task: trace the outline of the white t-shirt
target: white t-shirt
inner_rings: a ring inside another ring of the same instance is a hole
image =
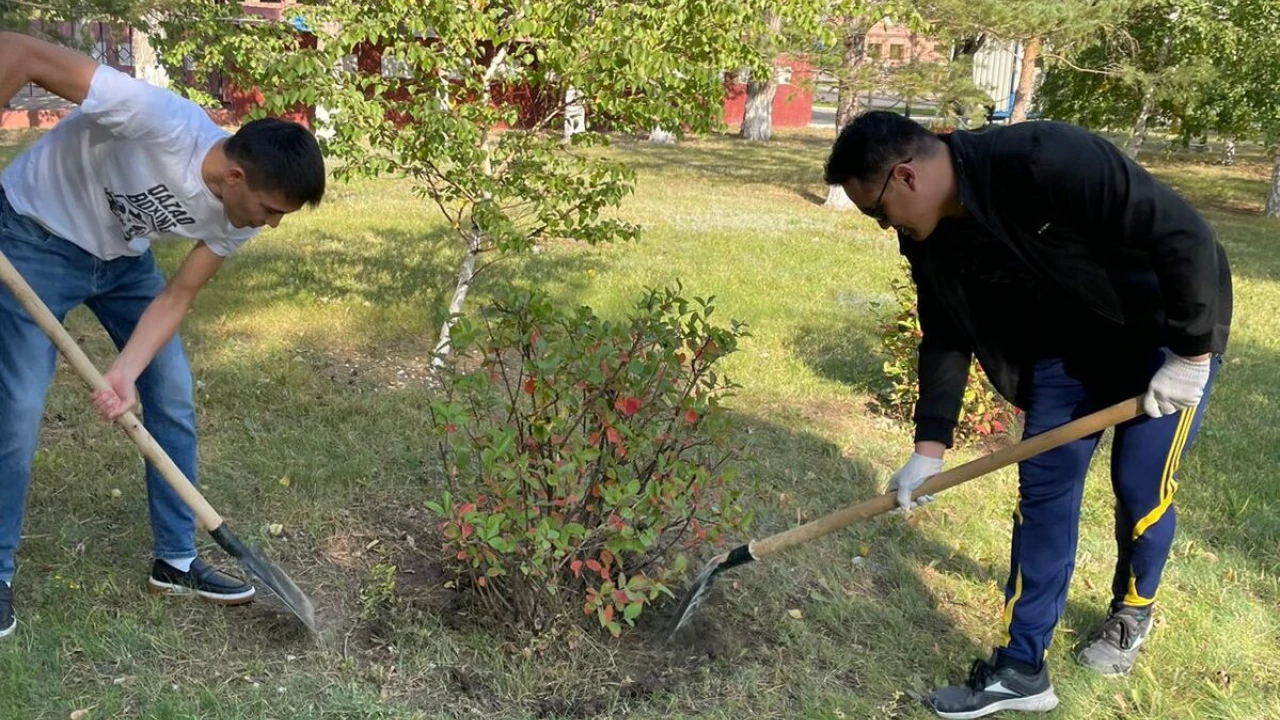
[[[143,254],[153,239],[182,238],[203,241],[217,256],[228,256],[257,232],[256,228],[236,228],[227,220],[222,202],[214,196],[201,177],[201,165],[214,143],[228,136],[197,104],[106,66],[97,67],[84,102],[5,168],[0,181],[14,210],[103,260]]]

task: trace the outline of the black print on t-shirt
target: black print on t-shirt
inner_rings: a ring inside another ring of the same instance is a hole
[[[126,194],[113,193],[109,188],[104,188],[111,209],[120,222],[123,230],[123,236],[126,241],[156,233],[164,233],[180,225],[190,225],[196,222],[163,183],[159,184],[142,193]]]

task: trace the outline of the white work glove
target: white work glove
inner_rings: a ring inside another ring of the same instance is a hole
[[[942,470],[943,462],[942,458],[932,458],[913,452],[911,456],[903,466],[891,476],[887,488],[888,492],[896,492],[898,505],[903,510],[908,510],[915,506],[923,505],[933,499],[933,495],[923,495],[913,502],[910,495],[929,477],[938,473]]]
[[[1184,409],[1197,407],[1202,399],[1204,388],[1210,376],[1211,360],[1197,361],[1184,358],[1165,349],[1165,361],[1153,377],[1143,400],[1143,408],[1149,416],[1156,418],[1172,414]]]

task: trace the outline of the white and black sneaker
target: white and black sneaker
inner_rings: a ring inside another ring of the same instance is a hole
[[[1118,676],[1126,674],[1130,671],[1140,648],[1150,633],[1152,626],[1152,606],[1138,607],[1123,605],[1111,611],[1099,630],[1090,636],[1086,645],[1077,655],[1077,660],[1083,665],[1107,676]]]
[[[13,607],[11,586],[4,581],[0,581],[0,637],[4,637],[10,635],[16,628],[16,618]]]
[[[237,605],[252,602],[256,593],[252,586],[239,579],[215,570],[198,558],[193,560],[189,570],[185,572],[180,571],[162,560],[155,560],[147,583],[151,592],[178,595],[194,595],[212,602],[228,605]]]
[[[989,660],[974,660],[968,680],[963,684],[942,688],[931,694],[928,703],[939,717],[949,720],[968,720],[1003,711],[1045,712],[1055,709],[1059,702],[1050,682],[1046,663],[1037,670],[1024,663],[1000,658],[998,649]]]

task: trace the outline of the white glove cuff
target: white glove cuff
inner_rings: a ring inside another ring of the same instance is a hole
[[[1171,379],[1180,383],[1194,384],[1203,387],[1210,375],[1211,365],[1210,360],[1200,361],[1194,361],[1172,353],[1167,353],[1166,361],[1164,366],[1165,372]]]
[[[914,471],[918,470],[920,475],[931,475],[941,472],[943,465],[943,459],[929,457],[913,452],[907,463],[907,468]]]

